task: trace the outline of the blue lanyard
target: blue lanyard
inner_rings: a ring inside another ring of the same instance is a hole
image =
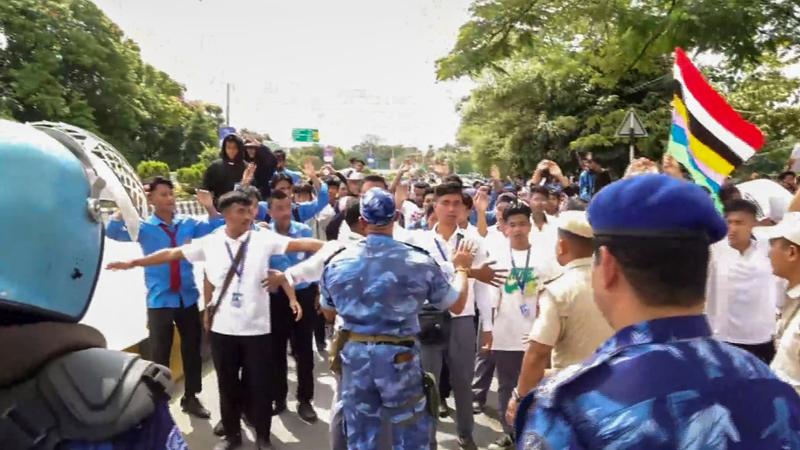
[[[242,257],[238,266],[234,270],[239,279],[239,284],[241,284],[241,278],[243,274],[245,260],[247,255],[247,247],[249,243],[251,235],[249,233],[247,238],[242,244]],[[225,242],[226,249],[232,265],[235,259],[235,258],[228,243],[229,242]]]
[[[448,261],[448,257],[447,257],[446,253],[440,243],[438,238],[434,236],[434,241],[436,245],[438,250],[444,261]],[[457,250],[463,238],[463,235],[459,233],[456,236],[456,248]]]

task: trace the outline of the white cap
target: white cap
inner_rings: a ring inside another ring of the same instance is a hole
[[[593,232],[585,211],[564,211],[559,214],[557,222],[558,229],[560,229],[585,238],[592,239],[593,237]]]
[[[765,236],[769,239],[783,238],[797,245],[800,245],[800,212],[789,212],[783,215],[783,220],[775,226],[765,227],[763,234]]]
[[[347,180],[350,181],[363,181],[365,177],[363,173],[354,170],[348,175]]]

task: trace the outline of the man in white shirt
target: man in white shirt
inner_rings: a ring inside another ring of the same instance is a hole
[[[477,413],[483,411],[495,372],[495,364],[492,352],[484,351],[480,351],[476,358],[476,362],[475,377],[472,384],[473,398],[473,411]],[[495,215],[497,220],[496,224],[489,227],[484,242],[493,260],[498,260],[493,255],[492,249],[496,249],[505,251],[509,244],[504,232],[505,228],[505,221],[503,217],[503,212],[511,203],[516,201],[516,196],[511,193],[504,193],[498,196],[495,205]]]
[[[800,143],[797,143],[793,148],[789,158],[786,165],[786,170],[792,171],[796,173],[800,172]]]
[[[477,306],[482,319],[481,341],[483,346],[490,345],[492,337],[491,309],[489,285],[470,279],[467,303],[462,313],[452,316],[449,342],[441,344],[422,344],[422,365],[425,371],[433,373],[438,382],[442,367],[443,355],[447,357],[450,375],[450,380],[456,404],[456,418],[460,449],[477,449],[472,436],[474,425],[471,383],[474,375],[476,351],[474,314]],[[461,185],[454,183],[446,183],[435,187],[435,210],[438,222],[433,230],[408,232],[407,242],[422,248],[428,252],[451,277],[453,273],[452,255],[462,240],[469,240],[477,244],[478,249],[473,265],[479,265],[485,262],[487,255],[481,239],[476,230],[459,228],[457,223],[467,215]],[[435,439],[431,439],[431,448],[436,448]]]
[[[531,208],[522,202],[515,202],[506,207],[502,215],[507,237],[503,245],[496,245],[489,249],[489,256],[498,262],[498,267],[509,270],[509,274],[504,285],[494,291],[495,307],[492,344],[491,351],[497,370],[499,407],[500,417],[504,417],[509,400],[518,380],[525,349],[520,337],[528,333],[537,314],[537,289],[539,284],[558,273],[557,264],[552,256],[553,250],[535,247],[528,241],[531,227]],[[513,428],[502,420],[504,435],[488,447],[492,449],[501,449],[510,448],[513,444],[511,437]]]
[[[773,274],[788,281],[788,288],[786,295],[786,299],[781,309],[777,332],[777,350],[770,367],[781,380],[791,385],[800,394],[800,238],[800,212],[791,212],[786,214],[781,222],[768,230],[771,248],[769,253]]]
[[[554,218],[548,215],[545,209],[549,199],[549,192],[544,186],[533,186],[531,189],[528,203],[532,212],[532,221],[533,225],[531,228],[530,238],[531,242],[534,246],[548,248],[554,248],[557,237],[557,229],[554,223]]]
[[[775,352],[773,341],[776,323],[777,304],[782,292],[780,280],[772,274],[768,256],[769,242],[765,239],[758,239],[757,210],[755,204],[739,198],[726,203],[724,212],[728,228],[728,239],[712,245],[706,294],[706,313],[715,338],[749,351],[767,364],[771,362]]]
[[[271,412],[269,384],[271,377],[269,352],[271,347],[270,295],[260,284],[268,273],[270,257],[288,252],[316,252],[324,243],[313,239],[292,239],[265,229],[253,230],[254,213],[251,199],[244,192],[232,191],[220,197],[218,208],[225,218],[225,227],[181,247],[166,249],[136,260],[108,264],[110,269],[115,270],[164,264],[184,258],[192,262],[204,261],[207,278],[214,287],[213,301],[216,311],[210,331],[212,354],[217,374],[221,413],[225,436],[213,449],[218,450],[233,450],[242,447],[240,420],[246,400],[257,435],[256,446],[258,450],[272,449],[270,441]],[[285,283],[284,288],[288,294],[296,321],[301,317],[302,312],[291,287]],[[223,284],[230,269],[235,273],[222,296]],[[231,267],[240,249],[243,253],[236,268]]]

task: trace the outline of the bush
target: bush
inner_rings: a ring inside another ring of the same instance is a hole
[[[201,187],[205,170],[207,168],[201,163],[197,163],[189,167],[179,168],[177,171],[177,179],[181,186],[183,191],[193,194]]]
[[[203,150],[198,157],[199,161],[194,165],[202,165],[204,169],[208,167],[212,162],[220,158],[220,148],[213,146],[206,146]]]
[[[161,161],[141,161],[137,167],[137,174],[142,181],[144,182],[156,176],[160,176],[170,180],[170,169],[168,165]]]

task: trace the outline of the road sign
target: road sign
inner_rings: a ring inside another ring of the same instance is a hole
[[[636,138],[649,136],[640,120],[633,109],[630,109],[627,113],[621,124],[619,126],[616,133],[617,137],[625,137]]]
[[[236,132],[236,128],[232,127],[220,127],[219,130],[219,139],[222,140],[227,136],[231,134],[235,134]]]
[[[319,142],[319,131],[316,129],[306,129],[296,128],[292,130],[292,137],[294,141],[299,142]]]

